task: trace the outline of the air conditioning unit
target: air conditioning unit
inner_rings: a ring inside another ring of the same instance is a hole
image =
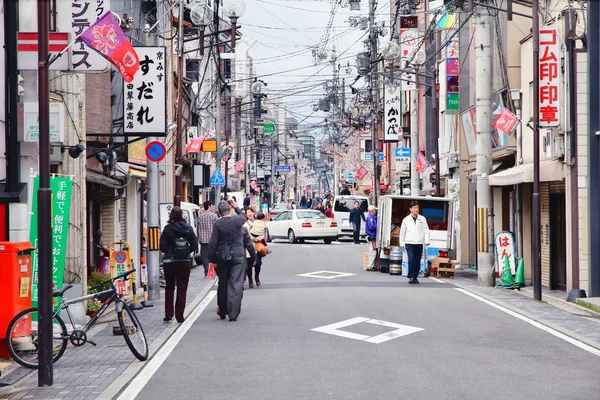
[[[560,158],[564,157],[564,137],[559,134],[559,129],[548,129],[544,131],[542,138],[542,144],[543,150],[547,158]]]

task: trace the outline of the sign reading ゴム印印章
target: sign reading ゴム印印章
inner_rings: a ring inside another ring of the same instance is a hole
[[[560,94],[561,90],[560,61],[561,56],[558,29],[552,26],[543,26],[539,32],[539,42],[540,46],[539,59],[539,127],[557,127],[560,123]]]
[[[124,82],[124,129],[125,133],[137,136],[166,136],[167,123],[166,112],[166,48],[162,46],[152,47],[134,47],[139,59],[140,70],[135,75],[134,79],[130,83]]]

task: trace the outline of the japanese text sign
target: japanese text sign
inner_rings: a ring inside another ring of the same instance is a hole
[[[540,39],[539,66],[539,113],[540,117],[539,124],[540,127],[555,127],[560,125],[560,98],[561,86],[560,67],[559,63],[560,59],[560,45],[557,27],[545,26],[540,29],[539,35]]]
[[[459,46],[458,40],[451,40],[446,46],[447,50],[446,52],[447,56],[446,63],[446,113],[451,114],[457,113],[460,108],[460,92],[459,79],[460,71],[459,54],[458,50]]]
[[[139,60],[139,70],[132,82],[124,83],[124,132],[130,134],[151,134],[148,136],[165,136],[167,124],[166,111],[166,85],[165,64],[166,48],[161,46],[154,47],[135,47]]]
[[[364,177],[368,174],[368,170],[363,166],[361,166],[358,170],[355,175],[356,180],[360,181],[364,179]]]
[[[62,0],[57,2],[59,23],[61,31],[71,33],[71,41],[79,36],[102,16],[109,8],[109,0]],[[69,70],[80,72],[97,72],[107,70],[107,62],[105,58],[85,45],[83,41],[73,44],[69,51]]]
[[[511,232],[507,231],[501,231],[496,234],[495,240],[496,260],[499,272],[502,272],[504,265],[504,260],[507,255],[509,259],[509,263],[513,276],[516,272],[516,263],[515,244],[514,237]]]
[[[72,182],[70,178],[66,177],[52,177],[50,181],[50,187],[52,192],[52,278],[56,288],[62,288],[64,279],[65,261],[67,253],[72,187]],[[37,194],[39,187],[39,176],[35,176],[33,186],[31,201],[31,213],[30,240],[34,248],[38,248],[38,207]],[[32,268],[33,274],[32,297],[32,305],[36,308],[38,299],[38,250],[32,252]]]
[[[385,87],[384,94],[384,141],[398,141],[401,139],[402,131],[401,123],[402,119],[400,111],[401,104],[400,99],[401,91],[398,85],[390,85]]]
[[[519,121],[518,117],[511,113],[508,109],[501,107],[501,111],[492,126],[508,135],[510,135],[513,131]]]
[[[426,158],[423,154],[422,152],[419,152],[417,157],[416,172],[420,173],[424,172],[427,167],[429,164]]]
[[[419,49],[419,41],[418,18],[416,15],[400,16],[400,48],[401,52],[400,61],[400,66],[403,70],[407,68],[406,64],[414,58],[416,53]],[[416,81],[417,78],[415,74],[404,72],[401,73],[401,90],[417,90]]]

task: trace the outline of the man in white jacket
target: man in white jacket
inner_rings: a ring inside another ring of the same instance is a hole
[[[428,247],[430,243],[430,233],[426,218],[419,214],[419,205],[417,201],[410,202],[410,214],[402,221],[400,233],[400,246],[406,249],[408,257],[408,276],[410,284],[418,284],[419,282],[417,278],[420,270],[420,262],[423,251],[423,242]]]

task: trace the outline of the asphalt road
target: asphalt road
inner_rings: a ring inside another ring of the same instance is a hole
[[[237,322],[221,321],[215,313],[216,299],[203,312],[142,390],[138,399],[366,399],[556,399],[564,400],[597,399],[600,392],[600,358],[460,292],[450,285],[423,278],[420,285],[408,285],[406,278],[362,270],[362,256],[367,244],[357,245],[347,242],[328,245],[315,242],[292,245],[281,242],[269,246],[274,252],[265,259],[261,288],[245,289],[241,315]],[[299,275],[319,271],[353,274],[330,279]],[[326,327],[341,322],[347,327]]]

